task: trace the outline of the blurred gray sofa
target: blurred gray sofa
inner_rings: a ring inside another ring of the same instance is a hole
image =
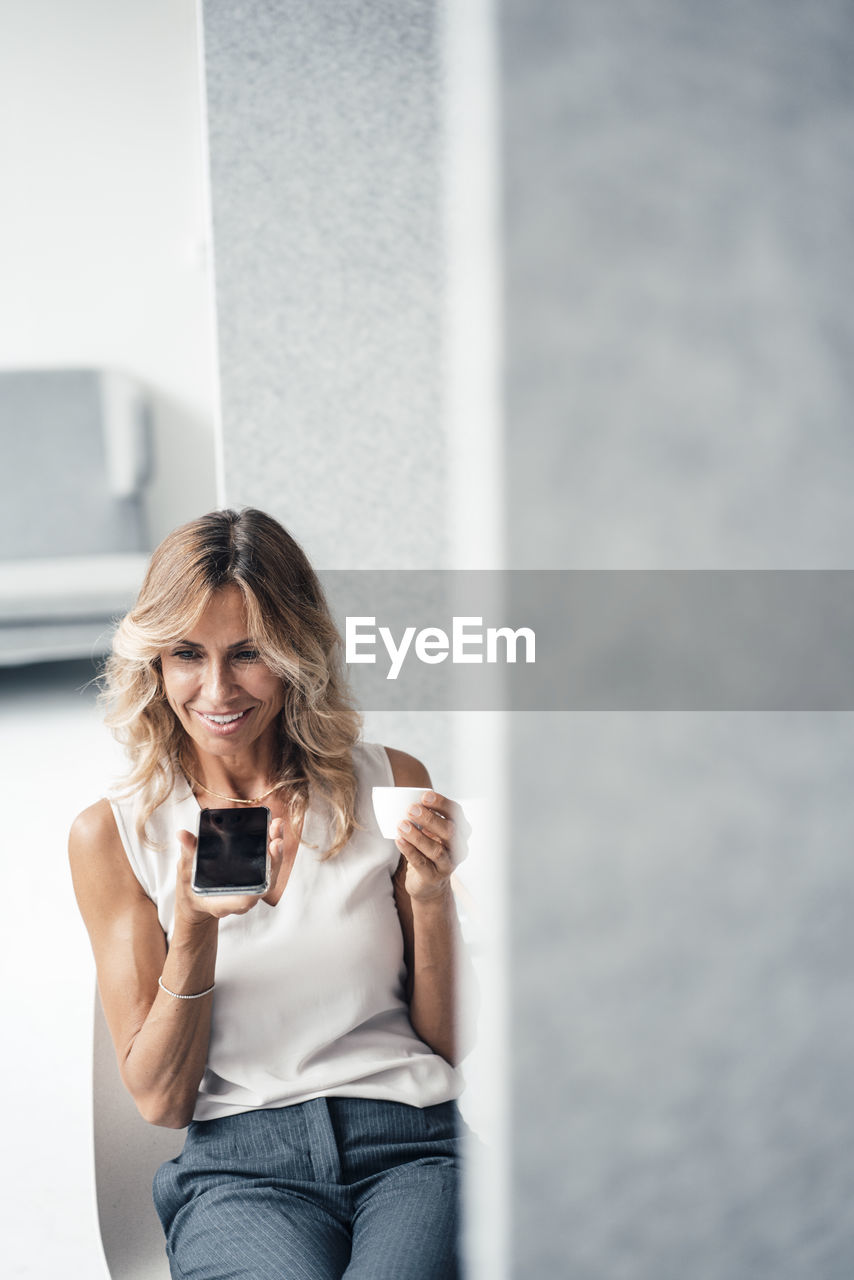
[[[145,499],[153,468],[150,408],[145,389],[134,379],[115,371],[69,370],[0,371],[0,665],[97,655],[107,650],[113,620],[131,605],[146,570],[150,548]]]

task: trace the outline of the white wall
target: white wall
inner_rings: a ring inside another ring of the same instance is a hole
[[[140,377],[154,393],[156,442],[160,470],[149,516],[155,541],[171,526],[215,505],[213,429],[215,406],[215,365],[195,0],[30,0],[22,5],[5,1],[0,9],[0,166],[4,194],[0,232],[0,369],[79,366],[120,368]]]

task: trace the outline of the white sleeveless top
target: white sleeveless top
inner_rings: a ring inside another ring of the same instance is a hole
[[[275,907],[262,900],[245,915],[225,917],[220,923],[208,1058],[193,1118],[205,1120],[249,1110],[290,1105],[323,1095],[383,1099],[425,1107],[460,1095],[460,1074],[416,1036],[408,1018],[402,933],[393,895],[392,877],[400,856],[394,843],[380,835],[372,809],[371,786],[393,784],[392,768],[382,745],[357,744],[353,754],[357,783],[356,818],[361,827],[334,859],[320,860],[332,841],[323,808],[311,801],[305,816],[302,838],[284,893]],[[135,798],[110,802],[129,861],[146,894],[153,900],[168,941],[172,938],[179,829],[197,830],[200,808],[183,776],[149,820],[149,830],[163,851],[139,842],[135,829]]]

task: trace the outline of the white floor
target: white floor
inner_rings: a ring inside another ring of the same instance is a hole
[[[92,693],[77,692],[87,673],[79,665],[0,671],[0,757],[3,761],[4,862],[8,879],[1,946],[7,1042],[0,1066],[0,1086],[4,1103],[4,1271],[9,1277],[42,1280],[60,1275],[107,1277],[96,1216],[92,1131],[92,1044],[94,973],[87,937],[73,899],[66,854],[67,830],[75,813],[102,794],[107,780],[115,774],[119,754],[95,712]]]

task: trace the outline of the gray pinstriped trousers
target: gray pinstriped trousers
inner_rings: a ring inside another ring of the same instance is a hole
[[[160,1167],[154,1178],[154,1202],[164,1228],[173,1280],[389,1280],[458,1280],[458,1193],[460,1154],[465,1127],[453,1101],[422,1109],[394,1102],[329,1097],[277,1109],[254,1111],[190,1125],[182,1155]]]

